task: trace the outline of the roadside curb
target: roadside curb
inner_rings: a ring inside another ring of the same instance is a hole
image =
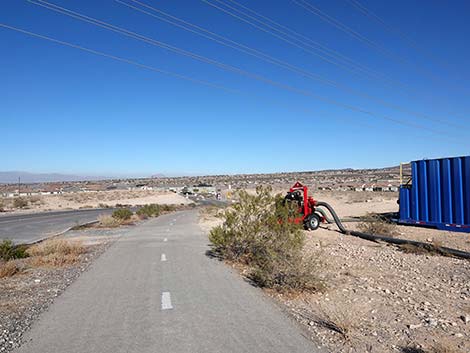
[[[94,220],[88,222],[77,224],[67,228],[64,230],[54,234],[46,236],[37,240],[31,242],[25,243],[23,244],[28,245],[32,245],[40,243],[46,240],[54,238],[63,235],[77,227],[81,227],[90,225],[95,224],[99,222],[98,220]]]

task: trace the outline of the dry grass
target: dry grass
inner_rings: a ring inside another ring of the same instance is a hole
[[[108,228],[112,228],[119,227],[122,223],[123,222],[109,215],[100,215],[98,218],[98,227]]]
[[[297,311],[293,311],[297,314],[319,326],[337,333],[346,341],[351,339],[351,335],[354,328],[354,318],[346,312],[333,307],[328,307],[324,305],[320,305],[320,313],[316,313],[309,311],[305,310]]]
[[[207,207],[200,208],[199,213],[200,218],[203,220],[211,220],[215,218],[221,218],[226,207],[210,206],[205,206]]]
[[[11,277],[21,272],[21,268],[18,263],[18,262],[14,260],[10,260],[12,261],[0,262],[0,278]]]
[[[406,253],[410,253],[420,255],[431,255],[452,256],[442,248],[442,242],[438,241],[434,241],[429,244],[417,245],[409,244],[399,245],[400,250]]]
[[[373,213],[369,213],[363,218],[363,222],[359,223],[358,228],[363,232],[368,234],[381,235],[392,237],[397,235],[397,228],[396,224],[390,222],[385,219],[379,215]]]
[[[31,246],[27,251],[30,256],[31,256],[28,261],[34,267],[41,267],[45,266],[58,267],[75,264],[79,261],[80,255],[86,252],[86,248],[79,242],[74,242],[61,239],[50,239],[36,245]]]

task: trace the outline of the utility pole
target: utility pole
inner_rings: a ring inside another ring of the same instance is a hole
[[[18,178],[18,196],[20,196],[21,180],[20,175]]]

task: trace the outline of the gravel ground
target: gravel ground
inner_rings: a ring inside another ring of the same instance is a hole
[[[44,311],[49,307],[56,297],[60,295],[63,291],[89,267],[93,260],[103,253],[111,243],[107,242],[87,247],[88,251],[82,255],[78,264],[73,266],[57,268],[36,268],[28,270],[24,273],[8,278],[4,278],[0,279],[0,352],[8,352],[16,348],[21,344],[22,336],[39,316]]]
[[[333,352],[407,352],[407,349],[418,348],[423,350],[415,352],[470,353],[470,261],[439,256],[405,253],[392,246],[385,244],[379,244],[321,229],[313,233],[309,232],[306,251],[315,253],[322,258],[322,266],[318,270],[327,283],[327,290],[323,293],[307,294],[294,298],[276,296],[288,307],[297,320],[308,328],[314,338]],[[462,235],[453,233],[453,237]]]
[[[470,261],[428,254],[406,253],[391,245],[372,242],[350,236],[340,235],[332,224],[311,232],[306,232],[307,239],[305,252],[317,254],[322,260],[318,270],[318,276],[324,279],[327,287],[323,293],[305,293],[298,295],[283,295],[269,291],[266,292],[279,301],[310,334],[312,340],[331,352],[386,353],[396,352],[409,353],[470,353]],[[442,245],[470,252],[470,234],[406,226],[396,226],[397,237]],[[396,202],[377,198],[346,203],[348,195],[328,195],[328,202],[332,204],[342,217],[360,216],[370,212],[396,212]],[[201,214],[200,225],[207,231],[222,221],[207,212]],[[357,223],[345,223],[348,229],[357,229]]]

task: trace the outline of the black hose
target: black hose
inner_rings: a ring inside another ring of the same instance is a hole
[[[340,230],[343,234],[348,234],[348,232],[342,223],[338,216],[334,210],[328,203],[319,201],[319,202],[316,203],[316,206],[324,207],[328,209],[328,210],[331,214],[332,215],[335,222]]]
[[[315,208],[315,211],[319,213],[325,220],[328,224],[332,224],[335,223],[334,219],[329,218],[325,210],[319,206]],[[354,222],[363,221],[367,222],[367,220],[366,219],[350,218],[342,218],[341,221],[342,223],[349,222]]]
[[[470,259],[470,253],[456,249],[444,247],[436,246],[432,244],[409,240],[389,237],[384,236],[380,235],[374,235],[360,232],[356,231],[349,231],[344,227],[336,213],[332,207],[328,203],[324,202],[317,202],[316,206],[322,206],[328,209],[334,219],[336,224],[340,230],[341,233],[358,237],[366,240],[375,241],[382,241],[393,244],[400,245],[410,245],[432,251],[435,251],[443,255],[451,255],[457,257],[466,259]]]
[[[321,208],[318,207],[314,210],[319,213],[320,213],[327,223],[331,224],[335,221],[333,219],[329,218],[326,212]]]
[[[353,236],[359,237],[363,239],[374,241],[378,240],[393,244],[400,245],[410,245],[425,249],[431,251],[435,251],[443,255],[451,255],[462,258],[470,259],[470,253],[456,249],[438,246],[432,244],[409,240],[404,239],[387,237],[378,235],[373,235],[365,233],[354,231],[350,231],[349,234]]]

